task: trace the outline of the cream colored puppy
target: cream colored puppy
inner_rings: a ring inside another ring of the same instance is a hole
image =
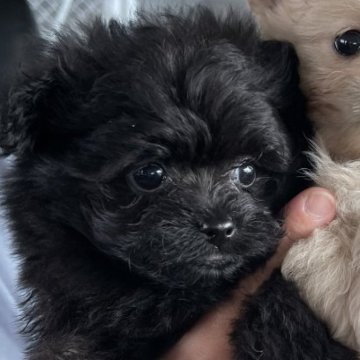
[[[257,18],[265,38],[289,41],[294,44],[300,59],[300,73],[302,81],[302,87],[309,100],[309,114],[315,125],[318,137],[318,154],[314,158],[317,170],[313,178],[320,185],[326,187],[334,192],[338,200],[338,219],[326,229],[317,231],[313,237],[294,246],[287,257],[283,266],[283,272],[286,277],[295,281],[308,302],[318,315],[328,323],[335,337],[360,352],[360,50],[360,0],[249,0],[250,6]]]

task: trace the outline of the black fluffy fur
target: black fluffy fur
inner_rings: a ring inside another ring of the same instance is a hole
[[[53,44],[44,44],[41,54],[23,68],[24,75],[14,87],[2,109],[1,138],[3,148],[15,155],[13,166],[6,178],[5,203],[14,236],[16,250],[22,259],[21,284],[30,294],[24,305],[27,332],[32,340],[26,358],[33,360],[118,360],[157,359],[204,313],[227,296],[240,279],[260,266],[272,255],[281,236],[281,220],[276,215],[281,206],[304,185],[295,175],[304,162],[302,155],[310,129],[304,113],[304,100],[299,91],[295,55],[287,44],[260,41],[251,18],[232,14],[220,21],[208,10],[199,7],[188,13],[142,16],[126,27],[113,20],[108,26],[98,20],[78,35],[72,33],[61,35]],[[293,287],[279,280],[267,287],[250,305],[244,321],[238,323],[234,336],[236,359],[259,359],[258,348],[263,349],[264,359],[351,359],[351,353],[331,340],[324,326],[316,320],[302,303]],[[155,192],[140,191],[129,179],[129,173],[150,163],[160,164],[168,174],[162,186]],[[236,230],[233,237],[216,248],[202,230],[203,223],[233,220]],[[230,174],[244,162],[250,162],[256,167],[257,179],[250,188],[243,188]],[[308,351],[302,335],[319,345]]]

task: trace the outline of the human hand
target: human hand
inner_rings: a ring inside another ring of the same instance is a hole
[[[291,246],[296,241],[309,236],[315,229],[326,225],[334,219],[336,212],[335,198],[325,189],[315,187],[306,190],[294,198],[286,207],[284,225],[286,236],[282,240],[276,253],[265,266],[241,282],[237,290],[235,290],[232,297],[205,316],[188,332],[180,340],[166,355],[162,360],[232,360],[232,349],[229,342],[229,335],[232,330],[232,321],[238,317],[241,306],[249,295],[254,294],[259,287],[270,277],[274,269],[280,267],[282,262]]]

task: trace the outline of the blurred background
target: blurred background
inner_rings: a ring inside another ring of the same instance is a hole
[[[221,12],[229,6],[245,8],[245,0],[27,0],[0,0],[0,104],[11,85],[11,81],[22,59],[24,46],[30,37],[35,34],[39,34],[45,37],[51,37],[54,32],[61,30],[62,26],[76,27],[78,23],[95,16],[101,16],[105,19],[117,18],[123,21],[127,21],[134,16],[137,9],[155,10],[164,6],[178,7],[199,4],[204,4]],[[19,311],[17,305],[20,297],[16,287],[17,265],[15,257],[11,255],[11,239],[8,233],[2,212],[0,207],[0,360],[23,360],[24,340],[18,334],[18,323]],[[11,162],[11,158],[1,158],[0,163],[0,176]]]

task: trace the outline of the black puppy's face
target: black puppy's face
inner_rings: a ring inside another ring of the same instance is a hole
[[[236,157],[221,161],[213,161],[180,163],[170,157],[141,157],[140,161],[129,168],[122,178],[115,178],[108,186],[111,196],[108,208],[100,213],[96,212],[91,219],[94,233],[94,240],[98,247],[110,255],[125,261],[134,270],[159,281],[181,286],[199,283],[207,284],[224,279],[230,280],[242,273],[251,271],[269,257],[281,236],[280,227],[274,216],[272,207],[285,176],[276,173],[262,162],[261,155],[257,158],[250,154],[242,152]],[[91,207],[97,210],[101,203],[95,202]],[[222,146],[222,142],[215,137],[213,141]]]
[[[220,67],[227,59],[227,55],[218,55],[219,59],[214,68],[209,68],[197,79],[193,77],[183,90],[189,97],[182,106],[176,106],[169,98],[159,107],[150,112],[138,111],[137,117],[120,118],[112,124],[112,133],[117,135],[115,147],[106,149],[116,154],[125,150],[126,157],[114,157],[99,178],[104,190],[93,198],[89,208],[96,211],[86,211],[93,233],[92,241],[103,251],[124,261],[132,269],[159,281],[178,286],[185,286],[196,283],[208,284],[225,278],[229,280],[252,270],[270,256],[280,238],[281,229],[274,215],[287,191],[285,184],[295,176],[290,166],[290,143],[279,117],[269,102],[259,94],[254,98],[252,92],[236,89],[240,79],[223,83],[216,73],[218,67],[222,77],[236,70],[231,66],[225,71]],[[194,89],[201,92],[207,99],[205,104],[192,102]],[[151,94],[153,86],[143,85],[142,89],[156,103],[158,92]],[[98,150],[101,154],[111,141],[107,141]],[[213,91],[212,86],[217,88],[218,92]]]
[[[303,143],[301,129],[297,140],[291,133],[291,124],[303,122],[302,98],[293,79],[297,75],[289,64],[293,55],[285,44],[259,42],[251,24],[241,25],[233,19],[228,19],[227,33],[210,13],[203,12],[196,18],[190,17],[182,24],[175,18],[169,18],[163,23],[142,23],[125,30],[112,23],[109,29],[100,24],[92,32],[86,50],[76,43],[66,48],[59,46],[54,51],[57,62],[47,73],[36,106],[37,123],[25,128],[27,132],[16,136],[13,130],[8,132],[17,140],[20,173],[22,164],[27,163],[27,181],[42,188],[42,198],[52,199],[48,216],[86,236],[87,240],[108,256],[127,265],[130,270],[171,287],[187,287],[195,284],[207,286],[248,273],[265,261],[273,252],[281,235],[281,228],[275,215],[289,195],[295,174],[294,153],[300,151]],[[23,91],[16,95],[8,113],[15,109],[24,95]]]

